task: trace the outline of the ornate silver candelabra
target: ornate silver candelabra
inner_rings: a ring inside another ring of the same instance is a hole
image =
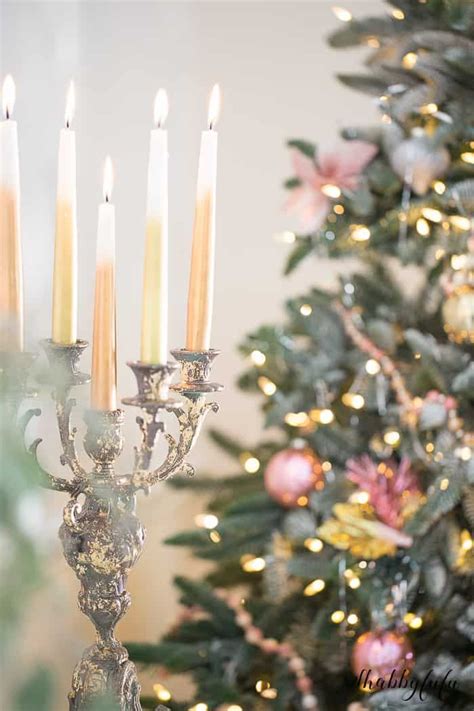
[[[142,489],[146,494],[153,485],[181,471],[191,474],[194,470],[186,460],[197,438],[206,413],[210,410],[217,411],[217,403],[206,401],[206,395],[220,390],[221,386],[209,381],[211,365],[218,351],[191,352],[184,349],[172,351],[176,362],[160,365],[151,365],[137,361],[128,363],[137,379],[138,392],[134,397],[123,399],[124,404],[139,407],[143,413],[137,419],[141,434],[140,444],[135,447],[133,472],[121,476],[114,468],[123,447],[122,425],[124,410],[104,411],[88,410],[85,414],[84,450],[92,462],[91,466],[83,467],[76,449],[76,428],[71,425],[71,414],[76,402],[71,396],[72,387],[89,382],[89,377],[78,370],[78,362],[87,343],[81,340],[72,345],[60,345],[46,339],[42,344],[49,362],[62,453],[60,462],[71,470],[72,478],[61,478],[46,471],[38,462],[37,452],[41,439],[36,439],[28,449],[38,464],[43,487],[69,494],[59,533],[66,559],[80,581],[79,606],[96,627],[96,643],[87,649],[74,671],[69,701],[70,711],[93,709],[96,701],[109,698],[112,708],[124,711],[140,711],[139,685],[135,668],[122,644],[115,638],[114,628],[130,605],[130,596],[126,589],[127,575],[142,551],[146,532],[135,514],[136,493]],[[3,390],[15,419],[22,399],[28,395],[26,381],[34,356],[27,354],[0,354],[0,370],[3,375]],[[159,432],[163,434],[167,442],[167,452],[160,466],[150,470],[152,453]],[[162,416],[165,411],[176,415],[179,428],[178,437],[166,432]],[[31,409],[18,420],[24,432],[31,418],[40,414],[40,409]],[[181,376],[179,382],[171,386],[171,378],[179,368]]]

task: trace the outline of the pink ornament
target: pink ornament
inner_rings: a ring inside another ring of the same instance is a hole
[[[299,691],[304,694],[306,693],[310,693],[312,690],[312,680],[307,676],[305,676],[298,679],[297,680],[296,685]]]
[[[289,508],[297,506],[299,497],[305,496],[313,489],[318,481],[322,481],[323,473],[320,460],[310,449],[298,449],[294,448],[283,450],[274,455],[269,461],[265,471],[264,478],[265,487],[269,495],[282,505]]]
[[[288,661],[288,666],[291,671],[296,673],[300,671],[304,671],[305,667],[305,663],[303,659],[301,657],[295,656]]]
[[[245,638],[250,644],[259,645],[263,638],[263,634],[261,630],[257,627],[252,624],[245,632]]]
[[[378,677],[388,680],[393,672],[399,678],[404,670],[410,671],[414,665],[414,656],[411,644],[407,636],[401,632],[380,630],[367,632],[361,635],[356,641],[352,651],[352,670],[357,677],[363,676],[364,671],[369,672],[373,681]]]
[[[279,643],[276,639],[272,638],[267,638],[262,640],[260,647],[264,652],[269,654],[277,652],[279,647]]]
[[[365,141],[348,141],[331,151],[320,151],[314,158],[310,158],[299,151],[293,151],[293,166],[296,177],[300,180],[300,185],[293,189],[286,206],[288,212],[296,214],[301,225],[301,229],[306,233],[313,232],[323,224],[331,208],[331,201],[324,190],[325,186],[337,187],[341,190],[353,191],[357,188],[362,171],[374,157],[378,151],[378,147]]]

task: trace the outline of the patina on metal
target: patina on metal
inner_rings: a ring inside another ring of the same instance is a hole
[[[217,404],[205,402],[205,394],[222,388],[209,382],[210,366],[217,351],[194,353],[183,350],[173,352],[179,363],[152,365],[137,361],[129,364],[137,379],[138,395],[124,400],[125,404],[140,408],[143,414],[137,418],[142,440],[136,448],[132,473],[121,475],[116,471],[116,461],[123,449],[122,427],[124,410],[106,411],[87,410],[84,417],[86,428],[83,445],[92,465],[83,466],[76,450],[77,429],[71,425],[71,414],[76,402],[70,395],[73,387],[88,382],[90,378],[78,370],[79,359],[87,344],[83,340],[71,345],[60,345],[46,339],[42,344],[48,358],[60,439],[62,447],[61,464],[69,467],[73,476],[66,480],[48,472],[38,463],[37,452],[41,439],[35,440],[29,448],[31,456],[35,457],[44,487],[69,494],[59,533],[66,560],[80,581],[79,607],[95,626],[96,642],[86,650],[74,672],[69,700],[69,711],[91,711],[97,701],[109,700],[111,708],[121,711],[140,711],[140,689],[134,664],[129,660],[127,651],[115,637],[114,628],[130,605],[130,594],[125,590],[128,574],[140,555],[144,544],[145,532],[135,513],[136,494],[140,489],[146,492],[157,482],[165,480],[177,472],[194,473],[186,460],[197,438],[203,419],[209,410],[217,411]],[[26,382],[32,358],[20,362],[20,373],[14,371],[10,387],[17,401],[27,395]],[[165,437],[168,447],[164,460],[157,468],[150,469],[153,448],[159,432]],[[180,430],[176,436],[166,431],[162,416],[166,412],[174,413]],[[39,409],[27,411],[22,420],[23,431],[32,417],[41,414]],[[170,386],[171,377],[181,365],[181,379],[178,385]],[[0,354],[0,362],[18,369],[18,364]],[[169,397],[170,387],[179,397]]]

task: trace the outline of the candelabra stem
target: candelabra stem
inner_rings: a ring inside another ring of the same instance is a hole
[[[134,665],[128,658],[127,650],[115,639],[114,627],[130,606],[130,596],[125,587],[129,571],[140,555],[144,542],[144,529],[135,514],[135,496],[126,485],[120,485],[114,470],[114,462],[121,452],[123,443],[122,434],[123,410],[110,411],[90,411],[86,413],[87,430],[84,441],[86,451],[94,463],[93,471],[87,477],[82,490],[84,501],[80,504],[74,496],[66,505],[63,522],[59,533],[66,559],[80,581],[79,604],[81,611],[90,618],[96,629],[96,643],[87,649],[75,670],[69,699],[70,711],[86,711],[92,708],[94,701],[109,699],[113,708],[122,711],[140,711],[139,695],[140,689]]]

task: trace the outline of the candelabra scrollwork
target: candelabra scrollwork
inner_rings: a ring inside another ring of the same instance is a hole
[[[61,448],[60,462],[71,470],[72,479],[62,478],[48,472],[39,463],[37,455],[41,439],[36,439],[28,449],[37,461],[42,485],[49,489],[67,492],[70,498],[65,507],[59,534],[66,560],[80,581],[79,607],[92,622],[96,631],[96,642],[86,650],[74,672],[69,701],[70,711],[85,711],[92,708],[95,700],[106,698],[120,711],[140,711],[139,685],[134,665],[128,658],[127,651],[114,636],[114,627],[130,606],[130,596],[126,589],[127,575],[140,555],[146,534],[135,512],[136,493],[140,490],[147,492],[155,484],[168,478],[179,471],[193,472],[187,458],[198,436],[203,419],[209,410],[217,411],[217,404],[205,402],[205,395],[220,390],[221,386],[209,382],[210,367],[217,351],[192,352],[184,350],[172,351],[177,362],[163,365],[151,365],[137,361],[129,364],[137,380],[138,394],[122,402],[142,409],[137,421],[142,435],[140,443],[136,448],[132,473],[121,475],[116,472],[115,464],[123,449],[123,410],[107,411],[87,410],[84,417],[86,430],[82,445],[93,466],[87,468],[82,465],[76,447],[77,429],[70,423],[75,401],[71,396],[72,387],[88,382],[89,377],[78,371],[79,358],[87,345],[83,340],[71,345],[58,345],[49,340],[42,343],[49,362]],[[16,403],[27,395],[26,382],[30,361],[22,368],[13,369],[14,359],[8,361],[12,373],[9,388]],[[162,463],[154,469],[150,468],[155,443],[160,432],[167,441],[167,452]],[[175,415],[179,429],[177,437],[166,431],[162,415],[167,412]],[[21,418],[20,425],[24,431],[32,417],[39,415],[41,410],[31,409]],[[172,387],[171,378],[179,368],[181,372],[180,382]],[[0,365],[6,362],[4,353]]]

